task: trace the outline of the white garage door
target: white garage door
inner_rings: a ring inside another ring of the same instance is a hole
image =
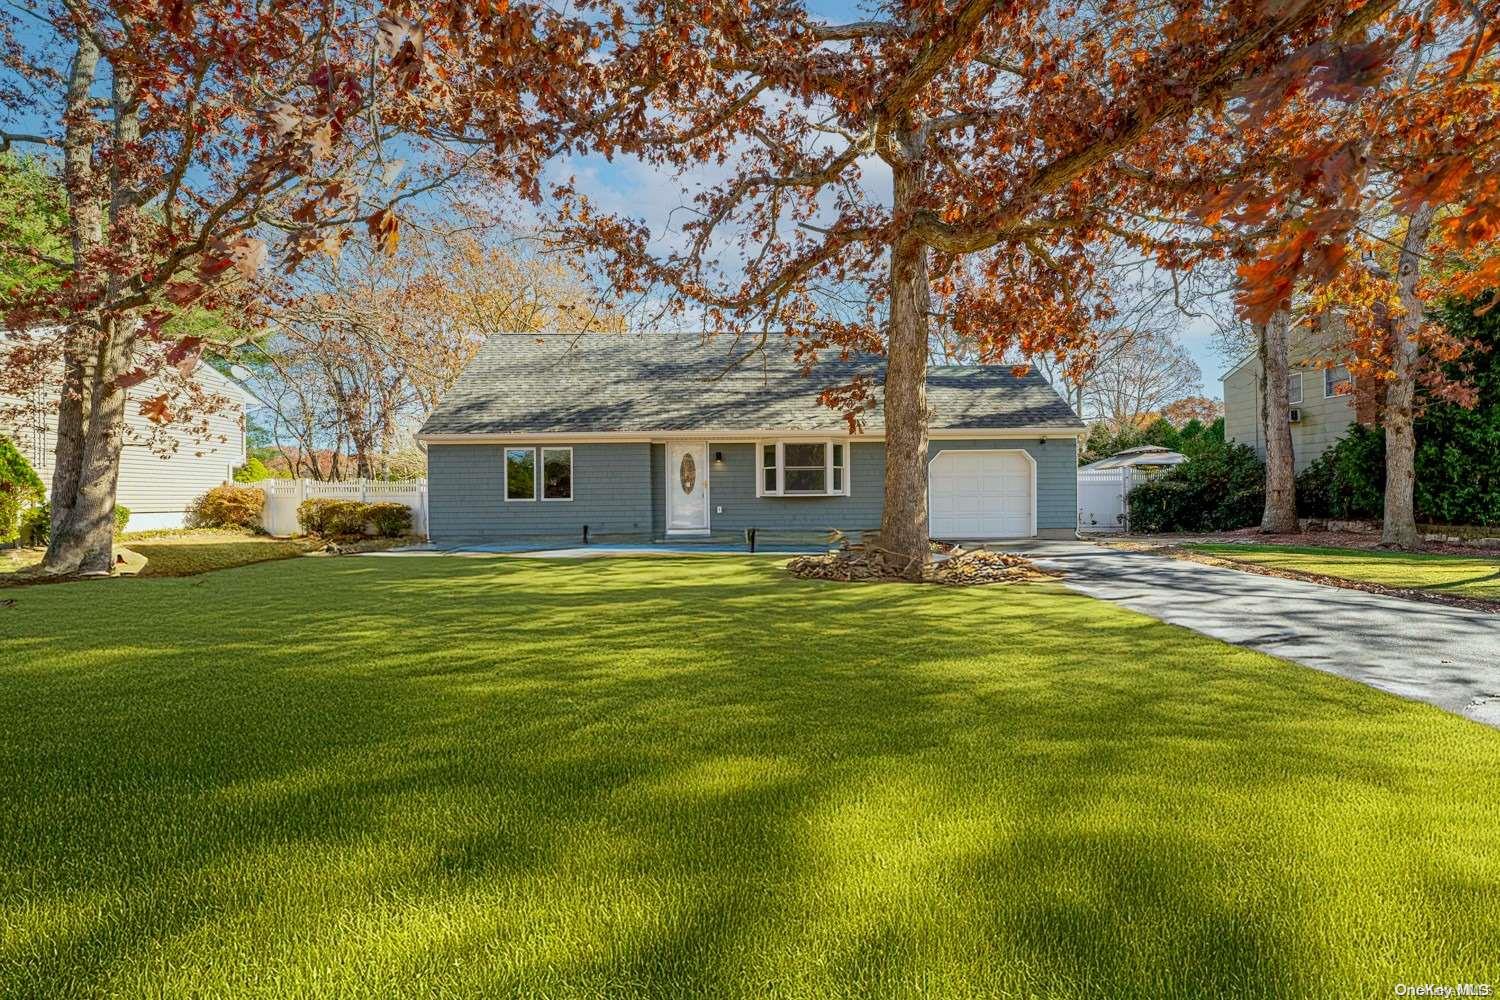
[[[1023,452],[943,451],[929,465],[930,532],[933,537],[943,539],[972,539],[1025,537],[1033,534],[1032,485],[1032,466]]]

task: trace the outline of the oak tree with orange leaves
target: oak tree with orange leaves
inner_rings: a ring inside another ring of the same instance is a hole
[[[879,391],[884,409],[886,474],[880,542],[890,573],[913,577],[928,557],[925,463],[928,449],[925,371],[934,294],[952,303],[953,322],[994,361],[1011,351],[1083,358],[1090,348],[1090,248],[1112,238],[1155,247],[1151,229],[1165,213],[1204,199],[1177,186],[1222,136],[1228,107],[1240,91],[1294,70],[1335,86],[1361,86],[1361,57],[1397,2],[1215,2],[920,0],[885,0],[863,21],[827,24],[786,0],[696,3],[590,4],[606,36],[596,68],[608,81],[600,100],[580,103],[571,125],[579,145],[611,155],[628,154],[666,172],[726,166],[727,180],[700,184],[678,246],[659,252],[642,223],[600,213],[588,199],[564,184],[568,231],[581,248],[597,250],[617,288],[662,293],[676,308],[702,308],[710,326],[758,338],[790,335],[809,364],[820,352],[883,351],[888,363],[883,387],[856,384],[824,400],[846,409],[854,427]]]
[[[551,133],[522,122],[520,93],[544,123],[551,108],[545,96],[554,67],[575,70],[588,58],[582,19],[551,14],[506,22],[501,4],[473,4],[464,0],[378,4],[340,0],[281,0],[270,4],[187,0],[29,0],[0,6],[0,150],[37,150],[61,159],[69,222],[69,254],[47,255],[27,246],[5,247],[62,277],[19,292],[0,288],[0,320],[10,333],[0,365],[0,395],[30,395],[39,371],[57,400],[57,447],[52,492],[53,531],[43,570],[51,574],[106,573],[127,388],[169,368],[191,369],[206,345],[197,337],[172,335],[168,321],[181,309],[213,310],[268,266],[296,267],[312,255],[335,255],[349,238],[368,238],[389,253],[400,247],[400,207],[483,159],[491,176],[533,194]],[[179,419],[170,399],[159,395],[143,402],[141,412],[159,423]],[[475,15],[492,31],[470,51],[469,36]]]
[[[1294,309],[1300,323],[1338,332],[1328,363],[1345,360],[1358,381],[1383,386],[1387,476],[1383,544],[1410,549],[1417,541],[1414,507],[1414,419],[1424,396],[1473,405],[1474,394],[1449,364],[1465,347],[1428,317],[1427,303],[1449,299],[1479,299],[1481,310],[1493,307],[1500,288],[1500,105],[1495,95],[1498,5],[1438,2],[1394,8],[1365,43],[1345,53],[1348,75],[1340,82],[1293,60],[1245,94],[1238,142],[1219,148],[1239,150],[1240,170],[1215,162],[1222,179],[1199,173],[1211,193],[1202,212],[1207,221],[1231,220],[1231,229],[1256,232],[1259,240],[1240,268],[1240,302],[1251,321],[1283,327]]]

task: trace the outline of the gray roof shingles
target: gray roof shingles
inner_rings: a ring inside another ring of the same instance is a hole
[[[820,360],[806,376],[780,344],[744,358],[748,344],[726,335],[680,334],[597,334],[567,335],[495,334],[422,426],[421,435],[634,432],[729,430],[842,431],[847,427],[841,414],[817,402],[820,390],[848,384],[859,373],[879,379],[884,367],[882,358],[868,356],[853,360]],[[1084,425],[1044,378],[1034,371],[1018,378],[1009,365],[929,368],[928,393],[933,429],[1037,429],[1075,431]],[[879,407],[861,418],[864,433],[878,433],[884,428]]]

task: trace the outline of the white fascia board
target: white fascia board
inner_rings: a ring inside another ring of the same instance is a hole
[[[647,432],[627,431],[526,433],[522,432],[498,433],[481,432],[454,434],[420,434],[416,440],[423,445],[545,442],[550,441],[592,443],[659,443],[676,440],[712,441],[718,443],[753,443],[764,439],[785,440],[847,440],[857,442],[884,441],[884,433],[852,434],[839,430],[739,429],[705,429]],[[1087,428],[1030,427],[995,429],[944,429],[929,432],[929,440],[1006,440],[1044,438],[1074,439],[1088,435]]]

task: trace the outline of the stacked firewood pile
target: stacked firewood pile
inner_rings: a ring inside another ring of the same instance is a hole
[[[925,566],[921,582],[960,586],[1000,583],[1013,583],[1052,578],[1059,574],[1044,570],[1023,556],[980,549],[955,549]],[[862,547],[853,546],[823,555],[797,557],[788,563],[788,570],[794,577],[845,582],[890,580],[899,578],[886,564],[873,561]]]

